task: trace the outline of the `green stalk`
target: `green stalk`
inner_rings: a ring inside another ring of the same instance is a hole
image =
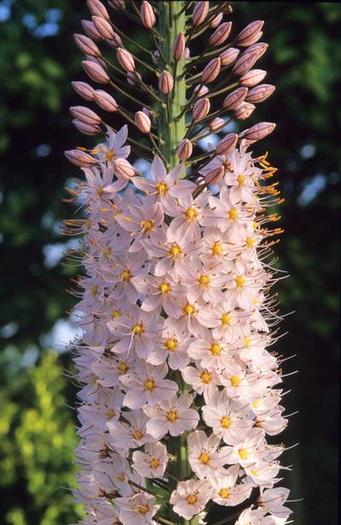
[[[172,52],[172,47],[176,36],[181,32],[186,33],[186,26],[185,1],[163,0],[159,2],[159,16],[160,48],[165,62],[163,68],[168,70],[175,77],[173,91],[168,98],[164,96],[164,101],[159,107],[159,135],[161,139],[160,148],[168,165],[168,169],[174,168],[179,162],[176,152],[179,143],[184,137],[186,133],[185,113],[177,119],[186,102],[186,85],[184,76],[185,66],[185,59],[175,62]],[[176,437],[171,437],[169,441],[169,452],[174,456],[174,460],[169,462],[169,471],[171,475],[169,479],[169,487],[170,493],[176,488],[177,480],[183,480],[188,479],[191,473],[188,457],[187,435]],[[181,519],[171,511],[169,518],[178,525],[197,525],[199,520],[195,517],[190,520]],[[186,386],[182,379],[181,373],[177,372],[176,377],[180,392],[186,391]],[[185,177],[185,168],[183,175]]]

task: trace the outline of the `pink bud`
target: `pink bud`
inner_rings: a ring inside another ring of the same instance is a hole
[[[193,121],[199,121],[206,117],[210,110],[210,102],[208,98],[201,98],[195,102],[193,109],[192,114]]]
[[[264,138],[268,135],[275,129],[276,125],[275,123],[263,122],[261,122],[244,131],[240,136],[247,140],[255,142]]]
[[[127,75],[127,81],[129,85],[134,86],[139,83],[142,79],[140,73],[136,72],[128,72]]]
[[[244,120],[248,118],[253,112],[256,108],[256,106],[247,102],[243,102],[242,104],[237,107],[234,113],[234,117],[239,120]]]
[[[235,40],[236,44],[241,47],[247,47],[253,44],[258,41],[258,40],[262,34],[261,30],[265,22],[261,20],[256,20],[245,27],[238,35]]]
[[[70,106],[70,111],[73,117],[78,120],[86,124],[91,125],[99,125],[102,121],[101,119],[95,112],[88,108],[84,106],[72,106],[71,108]]]
[[[223,102],[223,107],[226,109],[234,110],[235,109],[243,102],[248,92],[248,88],[244,87],[239,87],[241,88],[238,88],[226,97]]]
[[[196,95],[198,98],[203,96],[206,95],[209,91],[208,87],[204,85],[199,84],[194,88],[193,92],[197,94]]]
[[[64,152],[65,155],[70,162],[77,166],[86,167],[88,167],[97,164],[97,160],[88,154],[82,151],[77,149],[72,149],[74,150],[69,150]]]
[[[251,70],[245,73],[241,76],[239,80],[242,85],[248,87],[252,87],[257,85],[257,84],[263,80],[267,73],[265,70],[257,69],[251,69]]]
[[[139,111],[135,113],[135,123],[137,127],[141,132],[145,134],[150,133],[151,129],[151,121],[149,117],[143,111]]]
[[[89,60],[84,60],[86,61],[82,61],[82,65],[85,71],[91,79],[97,82],[97,83],[104,84],[109,83],[110,79],[107,73],[104,68],[97,63],[94,62]]]
[[[88,84],[84,82],[76,81],[72,81],[71,84],[75,92],[80,95],[83,99],[90,101],[94,101],[94,89]]]
[[[226,123],[225,120],[219,117],[217,117],[210,121],[208,125],[211,132],[216,132],[220,130],[224,127]]]
[[[109,4],[110,3],[115,9],[122,9],[122,10],[126,8],[124,0],[110,0]]]
[[[151,29],[155,24],[156,20],[155,15],[153,9],[151,5],[148,1],[143,1],[141,5],[140,11],[140,15],[142,23],[147,29]]]
[[[109,20],[110,18],[107,10],[103,4],[100,0],[87,0],[87,4],[90,11],[92,15],[97,16],[108,19]]]
[[[190,140],[186,139],[183,139],[180,143],[177,150],[177,154],[179,158],[181,161],[185,161],[189,158],[191,157],[193,150],[193,146]]]
[[[209,24],[211,28],[215,28],[218,27],[221,22],[223,18],[224,14],[225,13],[221,12],[213,18]]]
[[[95,91],[94,92],[94,98],[96,103],[103,109],[108,112],[113,112],[117,111],[118,107],[118,105],[115,99],[105,91],[103,90],[97,90]]]
[[[118,48],[116,53],[117,57],[117,59],[122,68],[129,72],[133,73],[135,70],[135,64],[134,59],[131,53],[125,49],[122,48]]]
[[[168,94],[173,90],[174,82],[172,75],[167,71],[165,70],[160,74],[159,81],[159,90],[164,94]]]
[[[98,32],[101,36],[103,39],[107,39],[109,40],[113,39],[114,35],[114,31],[110,23],[105,19],[101,17],[97,16],[92,16],[92,20]]]
[[[80,51],[86,55],[94,56],[94,57],[102,55],[97,45],[90,38],[85,35],[79,34],[74,34],[74,40]]]
[[[255,44],[244,51],[240,56],[236,62],[232,70],[234,74],[239,76],[250,70],[259,58],[264,54],[268,47],[268,44],[264,43]]]
[[[193,9],[192,20],[193,27],[199,26],[203,23],[207,16],[209,8],[209,1],[198,1]]]
[[[114,160],[112,164],[114,173],[117,178],[126,179],[130,179],[135,175],[135,171],[133,167],[126,159],[122,158],[118,158]]]
[[[220,54],[220,57],[222,66],[228,66],[235,62],[240,52],[240,50],[236,48],[230,48]]]
[[[116,48],[121,47],[123,46],[123,42],[120,36],[115,32],[114,33],[112,38],[109,42],[108,40],[109,45],[110,45],[116,49]]]
[[[262,102],[272,95],[272,94],[275,90],[276,89],[274,85],[266,84],[261,84],[250,90],[246,98],[247,102],[256,103],[256,104]]]
[[[102,40],[102,38],[100,34],[96,28],[93,22],[91,21],[86,20],[82,20],[81,23],[84,31],[88,36],[94,40]]]
[[[185,37],[184,33],[179,33],[175,38],[173,45],[172,52],[173,50],[173,56],[175,60],[180,60],[183,58],[185,47]]]
[[[224,43],[228,37],[231,31],[232,26],[232,22],[229,21],[221,24],[210,37],[208,44],[214,46],[218,46]]]
[[[214,81],[216,79],[220,72],[221,66],[221,61],[219,57],[211,60],[204,69],[201,76],[201,81],[204,83],[210,83]]]
[[[208,184],[218,184],[223,178],[225,174],[225,169],[223,165],[220,165],[220,166],[216,168],[212,168],[205,176],[206,182]]]
[[[232,151],[235,147],[237,143],[238,139],[238,134],[233,133],[229,133],[231,134],[226,135],[218,144],[215,151],[219,155],[226,155]]]
[[[95,135],[101,132],[101,128],[99,127],[100,126],[87,124],[77,119],[73,119],[72,122],[76,129],[82,133],[88,135]]]

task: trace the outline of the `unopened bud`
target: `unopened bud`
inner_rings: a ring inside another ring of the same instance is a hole
[[[70,106],[70,111],[73,117],[78,120],[85,123],[85,124],[94,125],[99,125],[101,122],[101,118],[92,110],[84,106],[72,106],[71,108]]]
[[[99,0],[87,0],[87,3],[90,13],[95,16],[99,16],[103,18],[110,19],[108,12],[103,3]]]
[[[91,21],[86,20],[82,20],[81,23],[82,26],[84,31],[91,39],[96,40],[102,40],[102,37],[96,28],[93,22]]]
[[[221,64],[223,66],[228,66],[235,62],[237,58],[240,53],[240,50],[236,48],[230,48],[220,54]]]
[[[141,76],[140,73],[136,72],[128,72],[127,75],[127,81],[129,85],[134,86],[143,80]]]
[[[248,87],[253,87],[255,86],[264,79],[267,73],[265,70],[257,69],[251,69],[251,70],[245,73],[241,76],[239,80],[242,85]]]
[[[141,5],[140,12],[140,16],[142,23],[147,29],[151,29],[155,24],[156,20],[155,16],[154,11],[151,5],[148,1],[143,1]]]
[[[255,142],[264,138],[268,135],[275,129],[276,125],[275,123],[263,122],[261,122],[244,131],[241,135],[242,138]]]
[[[80,95],[83,99],[90,101],[94,101],[94,89],[88,84],[84,82],[78,81],[72,81],[71,84],[75,92]]]
[[[247,102],[243,102],[240,106],[237,107],[234,113],[234,117],[239,120],[244,120],[248,118],[253,112],[256,108],[256,106]]]
[[[112,164],[114,173],[117,178],[125,179],[130,179],[135,175],[135,171],[133,167],[126,159],[122,158],[118,158],[114,160]]]
[[[116,9],[120,9],[124,10],[126,8],[124,0],[109,0],[109,4],[110,4]]]
[[[201,98],[195,102],[193,109],[192,114],[193,121],[199,121],[206,117],[210,110],[210,102],[208,98]]]
[[[185,49],[185,37],[184,33],[179,33],[175,38],[173,45],[172,52],[173,50],[173,56],[175,60],[180,60],[183,58]]]
[[[134,59],[131,53],[125,49],[123,48],[118,48],[116,53],[117,57],[117,59],[122,68],[126,70],[128,72],[133,73],[135,70],[135,64]]]
[[[167,71],[165,70],[160,74],[159,81],[159,90],[164,94],[168,94],[173,90],[174,82],[172,75]]]
[[[80,51],[86,55],[88,55],[96,57],[101,55],[101,53],[98,47],[93,40],[85,35],[79,34],[74,34],[74,40],[77,46],[80,50]]]
[[[110,22],[103,18],[98,16],[94,16],[93,15],[92,20],[97,30],[103,39],[106,39],[111,40],[114,36],[114,31],[110,23]]]
[[[186,139],[183,139],[180,143],[177,150],[177,154],[179,158],[181,161],[185,161],[189,158],[191,157],[193,150],[193,146],[190,140]]]
[[[247,47],[257,42],[262,34],[262,28],[265,22],[261,20],[256,20],[245,27],[236,37],[235,42],[238,46],[243,47]]]
[[[203,96],[206,95],[209,91],[208,87],[204,85],[199,84],[194,88],[193,92],[197,94],[196,95],[198,98]]]
[[[89,167],[94,165],[97,164],[97,160],[88,154],[82,151],[77,149],[72,149],[74,150],[69,150],[64,152],[65,155],[68,160],[73,164],[77,166],[85,167]]]
[[[213,46],[218,46],[224,43],[229,36],[232,26],[232,22],[229,21],[221,24],[210,37],[208,43]]]
[[[198,1],[195,6],[193,10],[192,19],[192,23],[193,27],[199,26],[203,23],[207,16],[209,8],[209,1]]]
[[[232,133],[231,133],[227,135],[217,144],[215,151],[218,155],[226,155],[232,151],[235,147],[237,143],[238,139],[238,134]]]
[[[98,83],[103,84],[107,84],[110,80],[110,79],[107,73],[104,68],[97,63],[94,62],[89,60],[84,60],[86,61],[82,61],[82,65],[85,71],[90,78]]]
[[[275,90],[276,89],[274,85],[266,84],[262,84],[255,87],[251,90],[249,92],[246,98],[247,102],[255,103],[256,104],[262,102],[272,95],[272,94]]]
[[[209,24],[211,28],[215,28],[218,27],[221,22],[223,18],[224,14],[225,13],[221,12],[213,18]]]
[[[248,92],[248,88],[244,87],[239,87],[241,88],[238,88],[226,97],[223,102],[223,107],[226,109],[234,110],[235,109],[243,102]]]
[[[214,81],[216,79],[220,72],[221,66],[221,61],[219,57],[218,57],[211,60],[204,69],[201,76],[201,82],[204,83],[210,83]]]
[[[225,169],[223,165],[220,165],[219,167],[213,168],[208,172],[205,175],[205,179],[207,184],[218,184],[223,178],[225,174]]]
[[[219,117],[217,117],[210,121],[208,125],[210,131],[215,132],[219,131],[220,130],[224,127],[226,123],[225,120]]]
[[[73,119],[72,122],[76,129],[82,133],[88,135],[95,135],[101,132],[101,128],[99,127],[100,126],[87,124],[77,119]]]
[[[142,112],[150,118],[150,120],[151,120],[155,119],[156,115],[155,111],[149,109],[145,107],[143,107],[142,110]]]
[[[143,111],[139,111],[135,113],[135,118],[134,116],[136,126],[141,132],[145,134],[150,133],[151,129],[151,121],[149,117]]]
[[[259,58],[264,54],[268,47],[268,44],[264,43],[258,43],[251,46],[242,53],[236,62],[232,70],[234,74],[239,76],[250,70]]]
[[[115,99],[105,91],[103,90],[97,90],[95,91],[94,92],[94,98],[96,103],[103,109],[108,112],[113,112],[117,111],[118,107],[118,105]]]

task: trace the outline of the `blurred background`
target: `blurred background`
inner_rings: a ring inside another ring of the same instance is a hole
[[[88,16],[82,0],[0,0],[0,250],[1,270],[0,337],[0,522],[9,525],[64,525],[80,518],[82,510],[72,503],[70,490],[74,483],[73,449],[76,443],[74,410],[75,387],[65,374],[72,364],[64,345],[77,334],[77,329],[66,317],[74,299],[65,291],[77,269],[63,262],[63,252],[75,242],[60,236],[59,229],[62,219],[72,215],[75,211],[63,201],[65,184],[79,172],[64,159],[63,151],[85,142],[72,127],[68,106],[80,102],[70,88],[70,80],[85,80],[80,68],[81,56],[73,43],[72,34],[80,31],[80,19]],[[279,167],[279,178],[285,202],[282,208],[282,224],[286,232],[276,250],[282,267],[292,276],[280,282],[277,288],[284,313],[296,311],[282,323],[282,332],[288,332],[276,348],[286,356],[297,355],[285,363],[285,373],[300,371],[286,378],[286,387],[291,392],[284,398],[289,413],[299,410],[282,437],[287,445],[300,444],[286,453],[285,462],[295,466],[287,481],[292,489],[292,498],[304,500],[293,504],[296,522],[300,525],[336,524],[337,489],[338,383],[339,374],[338,339],[338,260],[339,256],[338,213],[340,206],[340,149],[336,141],[340,140],[341,6],[335,3],[262,2],[234,2],[234,34],[255,18],[266,20],[264,40],[272,45],[259,67],[270,70],[266,81],[277,84],[277,92],[255,112],[257,120],[276,121],[279,127],[266,144],[257,145],[256,152],[260,154],[268,148],[271,162]]]

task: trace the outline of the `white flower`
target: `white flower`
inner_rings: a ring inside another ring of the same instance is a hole
[[[168,460],[167,448],[160,443],[154,443],[152,444],[146,444],[144,448],[145,452],[135,451],[132,456],[133,468],[137,471],[140,476],[148,478],[162,478],[165,472]]]
[[[171,493],[170,502],[173,506],[174,512],[180,516],[188,520],[192,519],[193,516],[199,514],[205,507],[211,496],[211,488],[209,483],[205,481],[188,480],[179,482],[176,490]]]

